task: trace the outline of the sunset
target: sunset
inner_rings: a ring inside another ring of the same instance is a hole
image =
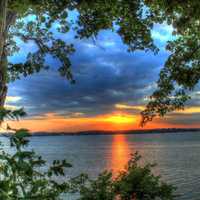
[[[169,39],[173,39],[171,26],[165,25],[156,25],[152,31],[153,37],[160,49],[158,57],[149,52],[137,51],[133,53],[128,53],[126,45],[123,44],[118,36],[110,31],[101,31],[95,43],[90,39],[79,41],[73,40],[78,51],[71,56],[72,68],[73,73],[76,84],[71,84],[62,78],[57,74],[56,70],[59,65],[56,60],[50,59],[47,62],[52,66],[51,70],[41,72],[30,77],[21,79],[9,84],[8,95],[6,101],[6,107],[13,109],[23,107],[28,114],[20,123],[31,131],[54,131],[58,132],[63,131],[67,132],[76,131],[82,131],[94,129],[101,130],[105,130],[136,129],[140,129],[141,112],[145,109],[149,97],[156,88],[156,82],[161,68],[169,53],[163,48]],[[200,97],[200,93],[197,86],[196,90],[191,93],[192,99],[187,102],[187,107],[183,110],[170,113],[164,118],[158,118],[154,121],[147,124],[143,129],[152,128],[172,128],[184,127],[186,128],[199,127],[199,121],[195,119],[200,115],[199,101]],[[21,47],[21,53],[12,57],[12,62],[17,62],[25,56],[23,52],[30,46],[33,52],[36,47],[32,45],[18,43]],[[70,32],[63,39],[67,41],[69,38],[73,37],[74,33]],[[48,115],[52,112],[52,116]]]
[[[87,39],[79,41],[72,40],[78,50],[71,57],[73,75],[76,83],[72,84],[62,78],[57,74],[56,70],[59,63],[53,59],[48,59],[48,64],[52,66],[51,70],[41,72],[30,77],[21,79],[9,84],[8,95],[6,101],[6,107],[13,109],[23,107],[29,115],[19,123],[32,131],[54,131],[58,132],[63,131],[67,132],[76,131],[84,131],[93,129],[102,130],[140,129],[141,112],[145,109],[149,97],[156,88],[156,83],[161,68],[169,54],[163,47],[166,45],[167,41],[173,39],[171,26],[165,24],[163,25],[155,25],[152,34],[156,44],[160,48],[159,55],[154,55],[150,52],[137,51],[133,53],[127,53],[127,46],[122,43],[119,36],[111,31],[101,31],[98,36],[95,42],[91,39]],[[199,105],[200,93],[197,89],[191,93],[192,99],[188,101],[187,106],[183,111],[177,111],[170,113],[164,118],[158,118],[154,121],[147,124],[143,129],[152,128],[172,128],[184,127],[186,128],[199,127],[199,123],[196,119],[200,113]],[[35,51],[35,45],[24,44],[19,41],[19,46],[21,46],[21,51],[12,57],[12,62],[17,62],[25,57],[24,52],[30,48]],[[75,33],[71,32],[63,37],[64,42],[73,37]],[[75,19],[73,12],[70,17]],[[48,113],[52,113],[51,117]]]
[[[172,0],[32,0],[0,0],[0,200],[200,200],[200,177],[200,66],[200,1],[196,0],[186,1]]]
[[[194,119],[194,115],[197,116],[200,114],[200,108],[197,106],[187,106],[182,110],[176,111],[172,113],[164,118],[157,118],[152,122],[143,127],[140,126],[141,118],[140,113],[145,109],[145,105],[119,104],[114,104],[108,109],[108,113],[106,110],[102,113],[91,115],[88,113],[80,112],[76,112],[78,108],[74,108],[74,113],[73,111],[69,112],[66,109],[66,112],[49,112],[34,114],[33,116],[29,116],[16,122],[14,121],[9,121],[9,124],[13,127],[23,127],[28,129],[33,132],[42,132],[40,131],[49,132],[75,132],[93,130],[107,130],[111,131],[128,130],[164,128],[199,128],[199,123]],[[20,108],[19,102],[22,101],[22,97],[16,96],[8,96],[6,102],[6,107],[10,109]]]

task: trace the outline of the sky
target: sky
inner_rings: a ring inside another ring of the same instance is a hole
[[[151,52],[138,51],[131,53],[127,52],[127,46],[123,44],[119,36],[115,33],[108,30],[100,32],[95,42],[91,39],[75,40],[73,32],[63,35],[57,35],[63,39],[74,43],[76,51],[70,58],[72,65],[72,70],[76,83],[72,85],[58,74],[56,70],[59,62],[50,58],[46,61],[53,67],[50,70],[41,72],[30,77],[21,79],[9,84],[9,90],[6,105],[9,108],[18,108],[23,107],[29,115],[18,122],[9,122],[10,125],[17,128],[22,127],[27,128],[31,131],[62,132],[71,132],[91,130],[119,130],[142,129],[139,125],[140,121],[140,112],[144,109],[149,97],[156,88],[156,82],[158,79],[158,74],[169,54],[165,49],[166,42],[173,39],[172,34],[172,27],[163,24],[157,25],[152,29],[152,35],[156,44],[160,49],[159,53],[155,55]],[[192,99],[188,103],[185,110],[168,114],[163,118],[157,118],[152,122],[146,125],[145,129],[151,128],[194,127],[198,127],[200,112],[200,91],[198,87],[191,93]],[[9,59],[15,62],[23,59],[25,55],[30,49],[34,51],[35,45],[30,44],[20,44],[21,50],[18,54]]]

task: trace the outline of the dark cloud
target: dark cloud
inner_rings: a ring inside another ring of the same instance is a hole
[[[71,56],[72,68],[73,73],[76,80],[76,84],[72,85],[57,74],[56,69],[59,64],[54,60],[48,58],[48,62],[53,66],[51,70],[34,75],[25,79],[20,80],[10,84],[9,91],[9,96],[19,96],[23,98],[13,105],[18,105],[25,106],[31,116],[41,115],[48,112],[53,112],[65,115],[77,112],[84,113],[85,116],[94,116],[100,114],[108,113],[114,110],[114,105],[120,103],[130,103],[133,105],[140,105],[143,100],[146,96],[150,95],[154,88],[154,84],[158,77],[158,73],[164,62],[167,56],[166,52],[161,50],[159,54],[155,56],[150,52],[142,52],[128,53],[127,48],[116,34],[108,31],[104,31],[100,33],[99,38],[95,41],[90,40],[74,41],[76,49],[76,53]],[[21,59],[18,57],[11,58],[15,60]],[[73,37],[70,36],[65,38],[66,40]]]

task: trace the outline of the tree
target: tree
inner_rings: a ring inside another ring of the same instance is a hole
[[[29,142],[27,138],[29,136],[28,131],[24,129],[19,130],[15,130],[15,134],[10,138],[10,148],[14,150],[15,154],[10,154],[1,149],[0,158],[0,165],[1,163],[0,172],[1,175],[0,180],[0,199],[9,200],[38,200],[42,199],[47,200],[56,200],[60,199],[60,195],[65,192],[69,192],[70,188],[70,183],[66,181],[64,182],[59,182],[55,180],[55,177],[65,176],[65,169],[71,167],[71,164],[67,163],[66,160],[61,161],[57,160],[53,161],[52,165],[45,172],[40,169],[45,166],[46,162],[39,156],[33,151],[27,150],[25,148]]]
[[[30,136],[28,130],[24,129],[13,129],[8,126],[8,130],[13,132],[9,137],[10,145],[10,149],[13,150],[12,153],[5,151],[4,148],[0,148],[0,199],[7,200],[48,200],[59,200],[62,193],[66,193],[71,191],[71,185],[70,181],[59,181],[55,178],[65,177],[66,169],[72,167],[70,163],[65,160],[54,160],[51,166],[47,168],[46,162],[41,156],[37,155],[34,150],[27,150],[26,148],[29,144],[28,136]],[[21,109],[14,111],[4,109],[0,109],[0,120],[3,121],[8,118],[13,120],[17,120],[21,117],[23,117],[26,113]],[[81,175],[75,179],[84,180],[85,175]],[[45,170],[40,169],[45,166]],[[1,147],[4,145],[1,142]],[[81,183],[79,180],[79,184]]]
[[[147,105],[145,110],[142,113],[143,118],[142,121],[142,125],[153,119],[156,115],[162,116],[171,111],[183,109],[185,104],[190,98],[189,92],[193,90],[199,81],[200,77],[200,40],[199,29],[200,25],[199,20],[200,14],[199,16],[200,1],[190,0],[183,1],[177,0],[170,1],[166,0],[145,0],[146,5],[151,11],[151,15],[153,23],[160,23],[167,22],[168,24],[173,26],[173,33],[175,37],[174,41],[169,41],[166,46],[166,50],[170,51],[170,55],[165,63],[163,68],[160,73],[160,77],[157,83],[158,88],[156,90],[151,96],[151,100]]]
[[[151,35],[151,29],[155,23],[161,23],[165,22],[173,26],[174,32],[173,33],[176,37],[173,41],[169,41],[165,48],[171,53],[163,68],[160,73],[160,77],[157,83],[158,89],[152,94],[151,99],[146,108],[142,113],[143,118],[142,123],[143,125],[158,115],[162,116],[171,111],[178,109],[183,109],[186,101],[190,98],[187,92],[194,89],[200,78],[199,67],[199,12],[200,4],[197,0],[185,1],[176,0],[172,1],[166,0],[128,0],[124,1],[118,0],[113,0],[105,1],[99,0],[95,1],[81,0],[15,0],[1,0],[0,5],[0,107],[4,105],[7,89],[6,85],[8,82],[49,68],[45,62],[46,55],[49,55],[61,62],[58,68],[59,73],[68,79],[73,83],[74,81],[70,68],[71,64],[68,56],[75,51],[73,44],[64,41],[56,37],[52,29],[56,25],[58,33],[66,33],[73,29],[76,33],[76,37],[80,39],[92,37],[97,37],[100,30],[109,29],[117,32],[128,47],[128,51],[141,50],[151,50],[156,53],[158,49],[154,44]],[[36,52],[28,52],[26,60],[19,63],[11,63],[7,56],[11,56],[19,50],[18,39],[26,43],[32,41],[37,47]],[[76,11],[78,14],[76,21],[70,22],[68,18],[69,11]]]
[[[103,1],[99,0],[95,1],[79,0],[33,0],[1,0],[0,15],[1,22],[0,25],[0,63],[0,106],[3,106],[5,99],[7,88],[6,83],[19,78],[22,76],[26,76],[50,67],[44,62],[47,55],[51,56],[60,61],[60,65],[58,68],[59,73],[68,79],[73,83],[74,81],[70,68],[71,64],[68,56],[75,51],[73,44],[67,43],[61,39],[57,38],[52,30],[53,27],[57,26],[57,32],[66,33],[72,29],[76,31],[76,38],[82,39],[83,38],[96,37],[101,29],[114,29],[114,27],[118,27],[116,30],[121,37],[124,43],[128,45],[130,51],[133,51],[137,49],[150,49],[156,52],[156,48],[150,35],[150,31],[152,27],[152,23],[148,19],[148,17],[143,17],[143,6],[141,0],[129,1],[121,1],[117,0],[109,1]],[[37,46],[37,50],[34,52],[28,52],[26,60],[24,62],[16,63],[10,63],[7,56],[11,56],[19,50],[18,40],[26,43],[31,41]],[[70,22],[68,19],[68,12],[75,9],[79,14],[78,19],[74,22]]]
[[[1,122],[5,117],[15,118],[24,115],[23,110],[12,111],[3,108],[7,92],[7,83],[16,80],[23,76],[27,76],[50,68],[45,62],[46,56],[51,56],[61,62],[58,68],[59,73],[74,83],[74,79],[70,70],[71,64],[68,56],[75,51],[73,44],[67,43],[63,40],[56,37],[52,29],[56,27],[58,33],[66,33],[73,29],[76,33],[76,37],[80,39],[92,37],[97,37],[100,30],[106,29],[110,29],[117,32],[127,46],[129,51],[142,50],[151,50],[156,53],[158,49],[154,44],[151,35],[151,29],[155,23],[162,23],[166,21],[173,26],[176,39],[169,42],[166,47],[171,53],[164,67],[161,71],[158,83],[158,89],[153,93],[145,111],[142,112],[143,119],[141,124],[144,124],[158,115],[163,116],[168,112],[177,109],[182,109],[185,103],[189,98],[187,91],[192,90],[200,78],[199,67],[200,46],[199,35],[199,13],[200,4],[197,0],[188,1],[172,0],[174,1],[165,0],[104,0],[106,1],[98,0],[94,1],[88,0],[0,0],[0,118]],[[11,144],[16,148],[17,152],[14,156],[3,153],[0,158],[4,164],[2,170],[4,177],[0,184],[3,189],[0,194],[3,199],[8,197],[3,195],[24,195],[23,197],[19,196],[13,196],[9,199],[32,199],[31,195],[35,194],[43,188],[45,193],[38,193],[38,199],[48,199],[51,194],[51,199],[55,199],[68,188],[68,184],[60,185],[50,179],[53,172],[63,175],[63,168],[70,165],[65,162],[54,162],[54,168],[44,174],[40,174],[34,170],[34,166],[38,166],[43,164],[43,160],[36,156],[34,152],[27,152],[21,151],[21,147],[28,142],[24,138],[24,134],[25,130],[21,129],[11,140]],[[88,199],[88,194],[91,199],[101,199],[102,196],[109,200],[115,198],[117,194],[123,199],[152,199],[159,198],[165,200],[169,200],[173,198],[172,193],[173,189],[166,184],[160,183],[159,178],[152,175],[149,165],[143,168],[138,167],[133,158],[130,162],[127,170],[118,177],[114,182],[111,179],[113,174],[107,173],[103,174],[95,181],[89,180],[89,185],[81,185],[81,199]],[[30,51],[27,55],[26,60],[19,63],[11,63],[8,57],[18,52],[20,47],[16,41],[20,40],[25,43],[32,42],[36,45],[37,49],[35,52]],[[68,21],[68,13],[74,9],[79,15],[75,22]],[[92,197],[91,192],[94,188],[96,192]],[[133,184],[140,185],[138,189]],[[24,186],[28,186],[24,192]]]

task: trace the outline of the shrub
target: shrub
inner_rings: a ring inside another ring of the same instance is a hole
[[[45,171],[41,170],[40,168],[45,166],[46,162],[39,156],[33,151],[29,151],[25,149],[29,142],[27,138],[28,134],[28,131],[24,129],[19,129],[21,130],[16,130],[16,133],[10,137],[10,145],[12,149],[16,152],[12,154],[7,153],[2,148],[0,156],[0,199],[5,200],[58,200],[61,194],[69,190],[69,182],[60,182],[55,181],[55,176],[64,176],[65,174],[64,169],[72,166],[64,160],[63,161],[55,160],[49,168]]]
[[[175,187],[161,181],[160,176],[155,176],[152,172],[152,168],[156,165],[152,164],[147,164],[143,166],[138,165],[138,161],[142,158],[136,152],[130,160],[125,170],[120,172],[117,177],[113,177],[112,172],[106,171],[99,175],[96,180],[92,180],[88,179],[85,184],[80,187],[80,196],[79,200],[173,200],[175,196],[174,195]]]
[[[126,170],[120,173],[118,177],[114,181],[116,193],[120,196],[122,200],[170,200],[174,199],[174,195],[173,195],[175,188],[175,187],[165,183],[160,180],[160,176],[155,176],[152,172],[152,168],[156,165],[154,164],[147,164],[143,166],[138,166],[138,162],[141,158],[141,156],[136,153],[136,154],[132,156],[132,157],[128,163]]]

